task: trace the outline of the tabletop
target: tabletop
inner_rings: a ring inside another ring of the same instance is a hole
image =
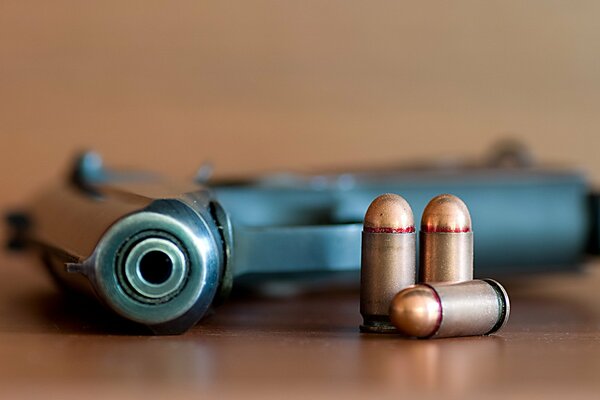
[[[353,398],[419,395],[426,397],[491,397],[546,398],[570,396],[594,397],[600,386],[600,294],[596,289],[600,283],[600,265],[592,262],[577,273],[527,277],[514,277],[504,280],[512,301],[512,314],[506,328],[492,336],[424,340],[404,339],[396,335],[359,334],[358,287],[356,280],[345,278],[338,283],[288,290],[241,291],[187,333],[176,336],[148,336],[114,317],[95,302],[68,297],[60,293],[44,270],[29,257],[3,253],[0,291],[0,392],[43,397],[50,392],[65,398],[120,396],[149,398],[186,397],[193,393],[220,397],[273,398],[325,398],[333,396]]]

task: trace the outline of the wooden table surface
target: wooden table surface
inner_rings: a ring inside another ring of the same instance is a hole
[[[358,288],[353,284],[314,288],[292,296],[247,294],[235,296],[211,316],[183,335],[159,337],[141,335],[92,302],[69,300],[59,293],[41,268],[29,257],[4,253],[1,257],[0,296],[0,394],[64,398],[94,398],[121,397],[168,398],[212,394],[216,398],[328,398],[334,395],[346,398],[387,397],[399,398],[406,395],[473,397],[562,398],[568,396],[596,398],[600,385],[600,265],[590,264],[582,273],[505,280],[514,309],[507,327],[498,334],[487,337],[417,340],[359,333]]]

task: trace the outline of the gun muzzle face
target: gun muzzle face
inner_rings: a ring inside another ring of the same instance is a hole
[[[223,249],[214,227],[199,215],[191,212],[187,206],[181,205],[179,210],[171,203],[168,208],[159,212],[142,211],[123,218],[108,230],[99,244],[87,274],[95,285],[98,295],[113,309],[126,318],[146,325],[158,333],[177,333],[187,330],[204,315],[214,299],[220,282],[223,266]]]
[[[137,243],[128,251],[119,267],[119,276],[122,286],[128,289],[131,295],[143,302],[154,303],[159,303],[178,293],[184,285],[188,272],[188,259],[182,250],[181,246],[170,240],[157,237],[149,237]]]

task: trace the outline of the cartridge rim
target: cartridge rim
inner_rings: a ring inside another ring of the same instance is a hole
[[[483,281],[487,282],[496,292],[498,300],[500,307],[500,315],[498,321],[486,335],[494,333],[498,331],[504,327],[507,323],[509,318],[511,309],[510,304],[510,300],[507,292],[503,286],[498,282],[492,279],[483,279]]]

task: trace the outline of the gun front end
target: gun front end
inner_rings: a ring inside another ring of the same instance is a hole
[[[62,285],[76,291],[94,292],[107,306],[124,318],[148,327],[154,334],[176,334],[184,332],[197,323],[207,312],[213,303],[227,291],[230,281],[225,267],[230,240],[227,236],[229,223],[225,214],[206,189],[198,186],[177,188],[154,181],[146,182],[118,184],[100,184],[85,188],[71,183],[58,185],[43,192],[32,202],[32,206],[18,217],[12,216],[14,236],[20,243],[37,250],[52,273]]]

